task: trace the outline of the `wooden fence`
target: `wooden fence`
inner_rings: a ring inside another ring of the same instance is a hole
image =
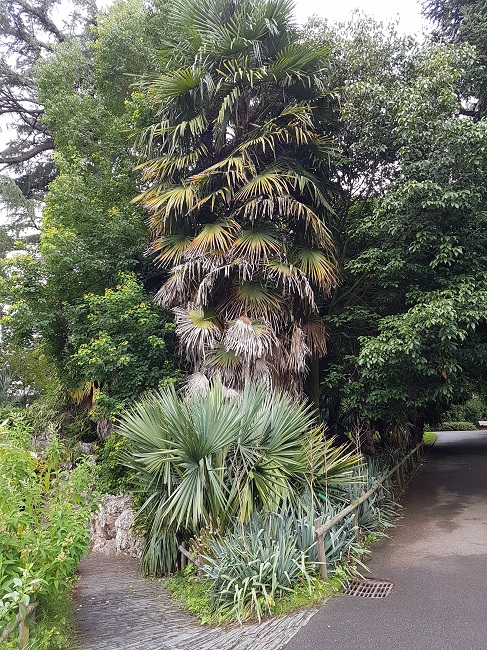
[[[391,476],[395,476],[394,485],[401,491],[406,480],[410,475],[414,467],[414,462],[419,463],[424,453],[423,446],[423,442],[421,442],[390,470],[385,473],[377,479],[376,483],[367,491],[334,516],[323,523],[322,519],[318,518],[314,521],[315,533],[315,537],[317,544],[318,561],[320,568],[320,575],[323,580],[327,579],[326,551],[324,542],[326,533],[336,524],[353,511],[356,511],[357,521],[356,520],[357,534],[359,538],[360,531],[358,523],[358,507],[370,498],[378,489],[390,489],[391,485]]]

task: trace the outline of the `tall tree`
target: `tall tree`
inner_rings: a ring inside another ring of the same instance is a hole
[[[487,0],[423,0],[423,12],[436,26],[434,34],[436,38],[459,44],[468,43],[475,47],[479,55],[483,70],[479,77],[479,87],[472,89],[473,95],[469,99],[467,110],[481,117],[486,115],[487,110]],[[474,97],[477,101],[472,101]]]
[[[149,239],[144,213],[129,201],[139,190],[140,176],[131,173],[136,161],[126,135],[134,113],[140,108],[138,99],[131,97],[131,78],[113,64],[111,48],[114,34],[118,34],[118,58],[122,52],[133,65],[132,72],[147,73],[155,46],[151,12],[140,1],[118,2],[103,16],[99,17],[97,30],[88,46],[77,38],[58,44],[47,58],[37,65],[38,95],[44,111],[43,119],[54,139],[57,175],[50,185],[45,201],[40,242],[36,251],[24,246],[23,254],[6,261],[2,286],[8,308],[2,324],[2,345],[12,359],[18,347],[45,361],[43,368],[53,381],[59,382],[65,394],[91,408],[100,432],[107,430],[106,417],[113,416],[123,403],[173,374],[166,343],[169,333],[164,312],[152,302],[152,276],[157,273],[144,255]]]
[[[322,24],[311,25],[307,34],[317,42],[335,44],[336,75],[342,75],[341,126],[337,139],[345,159],[340,169],[341,191],[335,195],[332,229],[337,246],[342,282],[332,295],[328,305],[329,353],[323,371],[323,406],[332,425],[353,426],[352,415],[373,428],[409,424],[414,435],[419,436],[425,417],[434,421],[449,403],[460,400],[481,386],[485,353],[485,215],[486,197],[477,179],[485,174],[485,122],[465,113],[465,102],[477,84],[479,65],[474,48],[429,44],[422,47],[367,23],[358,16],[346,28],[335,31]]]
[[[320,301],[337,282],[333,245],[327,223],[332,151],[330,136],[333,100],[327,81],[327,54],[300,42],[292,17],[293,3],[288,0],[244,2],[180,0],[172,5],[171,31],[176,37],[166,52],[167,62],[165,73],[148,83],[147,93],[154,112],[153,124],[142,135],[144,177],[148,187],[138,198],[151,213],[152,249],[160,266],[172,272],[157,295],[165,306],[175,306],[176,330],[194,373],[188,387],[197,389],[218,373],[228,386],[239,390],[248,379],[262,380],[300,395],[310,358],[316,360],[325,352],[325,331],[319,312]]]

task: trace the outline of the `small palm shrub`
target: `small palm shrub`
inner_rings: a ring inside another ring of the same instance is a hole
[[[293,400],[287,395],[269,393],[264,385],[248,386],[240,396],[227,396],[220,382],[216,381],[205,394],[183,400],[170,388],[146,397],[122,417],[119,424],[119,431],[128,441],[122,462],[133,470],[138,488],[145,497],[139,519],[144,518],[148,543],[144,559],[144,570],[153,574],[170,572],[174,568],[178,544],[198,535],[201,529],[210,525],[224,532],[232,528],[236,519],[243,523],[248,521],[254,511],[277,512],[284,501],[294,501],[312,484],[318,486],[339,485],[349,482],[354,468],[360,463],[360,458],[344,447],[334,447],[332,441],[325,439],[323,430],[317,426],[311,407]]]

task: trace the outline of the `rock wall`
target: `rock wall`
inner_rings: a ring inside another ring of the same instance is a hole
[[[130,495],[122,495],[116,496],[108,495],[103,499],[99,512],[91,522],[91,552],[108,555],[123,555],[140,558],[144,547],[144,539],[135,533],[132,529],[134,518],[132,507],[132,501]]]

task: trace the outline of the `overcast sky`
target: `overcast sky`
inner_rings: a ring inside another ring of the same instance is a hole
[[[359,8],[363,11],[379,20],[386,22],[399,18],[399,27],[402,32],[409,33],[416,33],[419,37],[422,33],[426,23],[421,16],[421,6],[418,0],[369,0],[296,0],[296,15],[300,23],[314,13],[333,21],[345,20],[355,8]]]

